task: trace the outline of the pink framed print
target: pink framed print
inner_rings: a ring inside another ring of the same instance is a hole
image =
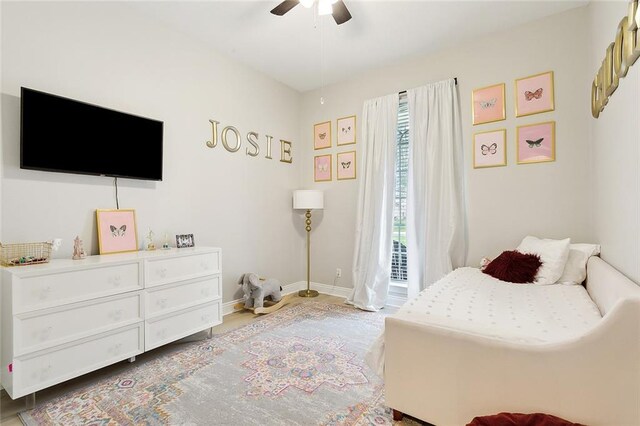
[[[314,150],[330,148],[332,144],[331,129],[331,120],[326,122],[318,123],[314,125]]]
[[[137,251],[138,249],[135,210],[131,209],[119,209],[117,210],[96,210],[99,250],[99,254],[110,254]]]
[[[515,80],[516,112],[516,117],[520,117],[554,110],[554,76],[553,71],[546,72]]]
[[[331,153],[326,155],[316,156],[314,158],[314,182],[332,181],[332,157]]]
[[[498,129],[474,134],[473,143],[473,168],[483,168],[505,166],[507,165],[506,144],[506,129]]]
[[[502,83],[473,90],[472,95],[472,119],[473,125],[488,123],[504,120],[506,119],[505,100],[505,84]]]
[[[337,179],[340,180],[356,179],[356,151],[350,151],[346,152],[338,153],[336,157],[337,161]]]
[[[354,114],[353,116],[345,117],[337,119],[337,145],[339,146],[343,145],[356,144],[356,117]]]
[[[555,161],[555,121],[551,121],[541,123],[519,126],[517,128],[517,163],[520,164],[534,163]]]

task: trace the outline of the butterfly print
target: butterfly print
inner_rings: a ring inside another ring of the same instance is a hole
[[[349,127],[342,127],[341,131],[346,134],[350,132],[351,130],[351,126],[347,126]]]
[[[496,154],[497,150],[497,143],[494,143],[488,146],[483,144],[481,146],[482,155],[486,155],[491,154],[491,155]]]
[[[320,172],[324,172],[328,171],[328,163],[323,163],[325,164],[318,164],[318,169]]]
[[[110,225],[110,230],[112,234],[112,236],[116,237],[121,236],[125,236],[126,226],[127,225],[123,225],[119,228],[113,225]]]
[[[529,91],[525,91],[525,93],[524,94],[527,101],[530,101],[534,99],[540,99],[542,96],[543,92],[543,88],[539,88],[534,92]]]
[[[343,168],[344,169],[348,169],[350,167],[351,163],[351,161],[347,161],[349,162],[341,162],[341,164]]]
[[[532,148],[537,147],[535,148],[541,147],[541,144],[544,139],[545,138],[541,138],[534,141],[526,139],[527,144],[528,142],[529,148]]]
[[[321,133],[318,135],[321,140],[324,140],[326,136],[326,132],[322,132],[324,133]]]
[[[480,101],[480,105],[482,109],[485,109],[494,107],[496,103],[497,99],[495,97],[487,101]]]

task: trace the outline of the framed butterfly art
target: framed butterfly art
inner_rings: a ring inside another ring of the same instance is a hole
[[[331,153],[326,155],[316,156],[314,158],[314,182],[332,181],[332,157]]]
[[[551,121],[541,123],[519,126],[517,128],[517,163],[521,164],[547,162],[555,161],[555,121]]]
[[[507,165],[506,146],[506,129],[499,129],[490,131],[475,133],[473,139],[473,168],[479,168],[498,167]]]
[[[314,150],[329,148],[332,146],[331,125],[331,121],[325,121],[327,122],[318,123],[314,125]]]
[[[546,72],[515,80],[515,107],[516,117],[520,117],[554,110],[554,76],[553,71]]]
[[[98,234],[99,254],[109,254],[136,251],[138,250],[135,210],[131,209],[105,210],[96,210]]]
[[[350,151],[338,153],[336,157],[337,179],[340,180],[356,179],[356,151]]]
[[[472,121],[473,125],[477,125],[499,121],[506,119],[505,102],[505,84],[501,83],[491,86],[489,86],[473,90],[472,95]]]
[[[343,145],[356,144],[356,116],[354,115],[337,119],[337,145],[339,146]]]

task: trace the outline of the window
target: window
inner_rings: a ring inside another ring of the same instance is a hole
[[[406,203],[408,179],[409,153],[409,124],[408,103],[406,97],[400,99],[398,113],[397,136],[397,150],[396,179],[394,201],[394,217],[392,235],[393,244],[392,258],[391,279],[395,281],[407,281],[406,214]]]

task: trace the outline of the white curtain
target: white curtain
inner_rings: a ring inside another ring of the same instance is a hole
[[[391,269],[393,209],[395,184],[396,139],[399,98],[398,93],[391,95],[366,101],[364,105],[362,117],[362,134],[360,174],[353,273],[354,290],[347,302],[361,309],[373,311],[383,308],[386,303]]]
[[[462,132],[458,94],[454,80],[450,79],[407,91],[409,116],[409,165],[407,207],[407,238],[408,294],[410,298],[457,267],[465,265],[467,249],[467,240]]]

